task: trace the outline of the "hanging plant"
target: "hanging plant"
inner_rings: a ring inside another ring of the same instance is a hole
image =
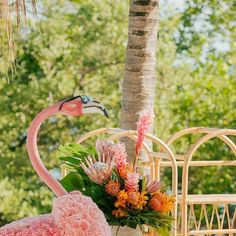
[[[26,0],[1,0],[0,3],[0,34],[2,38],[2,42],[3,42],[1,45],[2,51],[8,51],[8,54],[11,60],[13,60],[13,53],[15,46],[15,39],[19,34],[21,25],[26,25],[27,19],[27,13],[29,9],[32,9],[34,15],[35,13],[36,15],[36,0],[24,1]],[[15,33],[15,28],[17,29]]]

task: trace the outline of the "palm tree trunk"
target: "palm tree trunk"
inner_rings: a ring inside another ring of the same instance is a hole
[[[154,110],[154,104],[156,77],[156,53],[157,31],[157,20],[158,0],[131,0],[129,15],[129,24],[128,43],[126,53],[125,77],[122,86],[122,97],[121,124],[122,129],[136,129],[136,124],[139,112],[145,110]],[[127,151],[129,156],[134,158],[134,143],[130,140],[125,140]]]

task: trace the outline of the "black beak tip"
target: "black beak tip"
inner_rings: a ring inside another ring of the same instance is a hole
[[[104,111],[104,116],[108,118],[109,120],[109,115],[107,110],[105,108]]]

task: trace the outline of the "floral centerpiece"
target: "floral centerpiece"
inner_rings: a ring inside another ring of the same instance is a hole
[[[61,152],[60,158],[68,167],[70,171],[68,175],[63,178],[61,182],[68,191],[79,190],[85,195],[90,196],[93,200],[104,213],[109,224],[113,226],[126,226],[135,229],[139,226],[142,231],[147,225],[157,231],[162,231],[162,235],[170,230],[172,222],[172,218],[170,212],[174,205],[174,198],[166,194],[159,181],[151,179],[150,175],[142,173],[142,168],[137,168],[141,148],[144,140],[145,134],[151,126],[154,114],[146,111],[141,113],[137,125],[138,136],[136,146],[136,157],[133,163],[128,162],[124,143],[116,143],[106,140],[97,140],[96,147],[87,147],[77,144],[72,144],[68,146],[60,148]]]

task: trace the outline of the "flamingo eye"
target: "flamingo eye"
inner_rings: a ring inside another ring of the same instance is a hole
[[[82,103],[86,104],[87,103],[90,101],[93,101],[93,98],[88,96],[82,95],[81,98]]]

